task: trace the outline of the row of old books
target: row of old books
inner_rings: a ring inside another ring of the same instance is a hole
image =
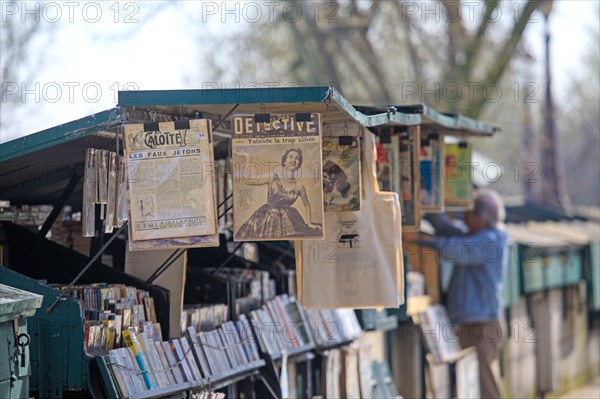
[[[192,327],[197,331],[209,331],[219,326],[228,320],[228,308],[226,304],[213,304],[211,305],[188,305],[183,309],[181,317],[181,334],[185,334],[189,326]]]
[[[227,376],[241,369],[249,368],[261,361],[260,355],[249,325],[246,319],[243,318],[237,322],[229,321],[211,331],[203,331],[197,332],[194,327],[188,327],[187,334],[192,344],[192,350],[204,378],[213,380]]]
[[[188,327],[187,336],[163,342],[156,340],[150,333],[127,330],[123,332],[124,347],[110,350],[102,358],[110,372],[113,384],[119,397],[127,397],[148,391],[171,387],[175,390],[182,389],[210,387],[212,382],[225,379],[241,370],[256,369],[265,364],[261,360],[257,345],[252,336],[251,328],[247,321],[227,322],[214,330],[196,332],[195,327]]]
[[[272,299],[264,303],[262,307],[249,313],[249,319],[257,339],[262,352],[267,354],[273,358],[278,358],[285,349],[288,353],[301,348],[311,348],[315,346],[309,329],[308,320],[305,311],[299,303],[292,297],[284,294],[276,296]]]
[[[239,372],[256,369],[264,364],[261,358],[265,354],[274,359],[279,358],[283,351],[292,354],[315,349],[315,342],[325,350],[329,350],[328,345],[345,345],[359,338],[361,330],[353,310],[317,310],[305,311],[295,299],[284,294],[267,301],[261,308],[239,316],[237,321],[227,321],[221,305],[209,306],[187,310],[188,320],[195,319],[187,326],[184,338],[163,342],[148,331],[139,332],[132,329],[123,331],[123,348],[109,350],[103,357],[112,375],[115,387],[123,397],[150,390],[172,387],[179,389],[205,387],[216,381],[222,381]],[[214,322],[221,317],[223,322],[216,328],[208,331],[210,324],[201,322],[210,319]]]
[[[22,205],[19,207],[10,205],[10,201],[0,201],[0,221],[9,221],[21,225],[42,226],[52,210],[52,205]]]
[[[310,325],[310,329],[314,341],[318,348],[323,347],[334,346],[353,341],[360,337],[362,330],[354,311],[350,309],[323,309],[319,310],[310,310],[306,311]]]
[[[67,295],[80,300],[82,305],[85,320],[84,325],[84,344],[86,353],[93,355],[103,354],[112,349],[122,346],[121,331],[130,330],[135,332],[142,331],[150,334],[157,339],[161,338],[160,326],[157,322],[153,299],[147,291],[120,284],[97,283],[97,284],[75,286],[68,288],[58,287],[62,290],[68,290]]]
[[[418,313],[418,322],[421,332],[424,337],[427,348],[432,357],[432,359],[435,363],[448,362],[455,360],[461,350],[460,343],[456,333],[456,324],[451,324],[446,309],[442,304],[436,304],[426,308],[424,311]]]
[[[183,384],[195,386],[204,384],[202,375],[194,358],[187,338],[174,339],[163,342],[154,340],[151,336],[144,332],[136,333],[127,329],[123,334],[123,339],[126,347],[110,350],[103,358],[107,365],[116,388],[120,397],[127,397],[137,393]]]

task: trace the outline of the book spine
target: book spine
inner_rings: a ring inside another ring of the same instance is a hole
[[[158,355],[161,365],[162,370],[164,370],[166,376],[168,381],[168,385],[172,385],[177,384],[173,374],[163,349],[161,342],[156,341],[151,343],[155,348],[156,352]]]
[[[126,367],[127,373],[129,378],[132,382],[135,390],[135,392],[142,392],[146,390],[145,384],[134,356],[132,351],[128,348],[120,348],[119,350],[122,359]]]
[[[126,330],[122,333],[123,337],[123,340],[127,348],[129,348],[132,352],[142,373],[142,375],[146,388],[151,389],[156,389],[157,387],[156,383],[153,381],[148,373],[148,362],[145,356],[145,354],[140,348],[140,346],[136,336],[133,332]]]
[[[214,374],[209,363],[210,363],[207,359],[207,355],[204,350],[204,349],[200,344],[198,340],[198,336],[194,327],[191,326],[187,328],[187,333],[196,357],[196,359],[200,367],[203,376],[207,378]]]
[[[171,346],[176,356],[177,361],[179,362],[182,367],[183,373],[185,378],[187,382],[194,382],[194,377],[186,361],[184,356],[183,351],[179,342],[176,338],[171,341]]]
[[[255,336],[252,331],[252,326],[245,315],[240,315],[240,317],[237,325],[239,334],[242,341],[246,343],[250,351],[252,360],[250,361],[256,361],[260,360],[260,356],[258,351],[258,347]]]
[[[198,367],[198,364],[195,358],[189,343],[186,337],[183,337],[179,339],[182,349],[185,360],[188,364],[194,376],[195,381],[201,381],[203,377]]]
[[[162,342],[163,349],[164,353],[177,384],[185,383],[185,380],[183,375],[182,370],[176,359],[175,355],[171,346],[169,342]]]

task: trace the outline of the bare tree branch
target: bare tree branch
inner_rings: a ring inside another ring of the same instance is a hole
[[[470,75],[465,77],[468,82],[472,77],[472,71],[478,56],[484,40],[484,38],[489,28],[493,13],[498,9],[500,2],[499,0],[486,0],[486,7],[484,15],[475,35],[471,38],[465,48],[465,59],[466,69]]]

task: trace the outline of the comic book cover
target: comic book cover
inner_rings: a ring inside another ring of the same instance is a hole
[[[344,211],[360,211],[361,188],[360,173],[360,147],[358,144],[358,137],[327,137],[323,138],[323,179],[324,209],[327,212]]]
[[[323,202],[321,128],[320,113],[309,114],[282,114],[236,115],[232,118],[234,133],[232,140],[234,212],[233,229],[235,241],[313,239],[323,237]]]
[[[147,124],[133,124],[124,126],[125,140],[125,154],[127,158],[131,234],[130,238],[135,241],[211,235],[217,234],[216,213],[216,205],[213,173],[214,165],[211,128],[209,120],[190,120],[189,123],[166,122]]]
[[[445,186],[444,195],[444,205],[449,208],[468,208],[471,203],[471,146],[465,141],[460,143],[446,143],[444,160],[443,177]]]

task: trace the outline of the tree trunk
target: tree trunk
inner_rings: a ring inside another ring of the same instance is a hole
[[[532,118],[532,105],[530,102],[523,100],[523,154],[521,158],[522,165],[518,165],[519,170],[531,170],[530,165],[536,165],[534,153],[534,149],[535,135]],[[530,177],[529,175],[524,176],[522,181],[525,198],[525,203],[535,203],[537,199],[535,189],[538,185],[540,180],[537,176]],[[528,89],[524,94],[524,100],[527,99],[530,94]],[[526,87],[533,89],[532,85]]]
[[[568,211],[570,206],[561,165],[558,159],[557,148],[556,129],[552,91],[552,81],[550,59],[550,43],[551,39],[549,27],[549,12],[545,17],[545,58],[546,80],[546,97],[544,113],[544,125],[545,133],[542,138],[541,167],[541,189],[539,201],[537,202],[558,210],[564,211]]]

